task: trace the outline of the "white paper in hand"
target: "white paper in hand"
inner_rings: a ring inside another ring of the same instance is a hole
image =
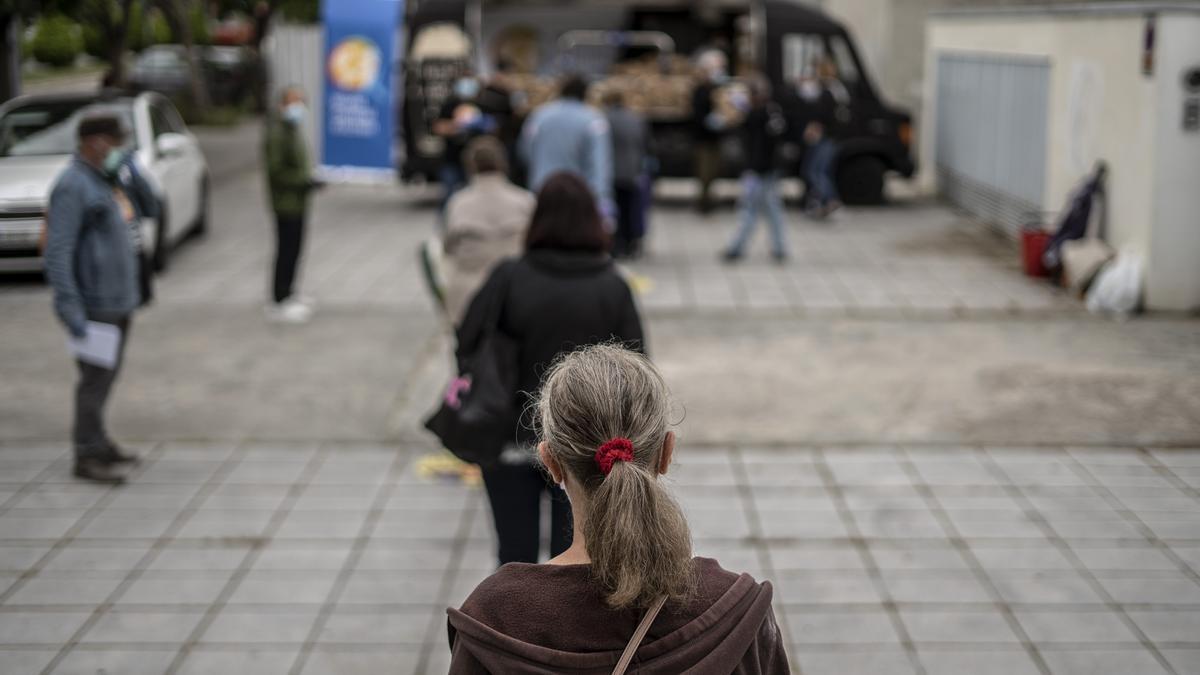
[[[115,368],[117,362],[122,335],[119,327],[110,324],[88,321],[86,335],[82,338],[69,337],[68,346],[72,355],[84,362],[111,370]]]

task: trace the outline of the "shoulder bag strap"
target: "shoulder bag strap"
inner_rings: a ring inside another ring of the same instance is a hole
[[[627,669],[650,627],[666,602],[667,596],[663,594],[648,611],[637,628],[626,647],[618,663],[612,672],[612,675],[623,675]]]

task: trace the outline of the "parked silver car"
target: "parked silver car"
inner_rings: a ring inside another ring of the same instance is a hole
[[[0,106],[0,271],[40,271],[42,264],[37,245],[51,188],[77,147],[77,122],[85,115],[101,111],[119,116],[129,131],[128,146],[162,207],[158,220],[143,222],[144,240],[158,269],[165,269],[171,248],[191,233],[204,233],[207,223],[209,184],[207,165],[195,137],[190,133],[172,104],[160,94],[145,93],[134,96],[104,97],[93,94],[19,97]]]

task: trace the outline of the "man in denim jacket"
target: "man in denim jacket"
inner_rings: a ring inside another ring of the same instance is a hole
[[[125,158],[121,147],[125,138],[119,119],[110,115],[95,115],[81,120],[78,130],[79,149],[52,189],[47,216],[48,238],[44,258],[46,275],[53,289],[56,314],[73,338],[87,337],[90,321],[114,325],[120,329],[120,343],[117,361],[112,370],[79,359],[80,378],[76,388],[73,436],[76,477],[115,484],[123,481],[138,457],[126,454],[108,438],[103,421],[104,407],[120,367],[133,311],[141,304],[137,239],[138,216],[129,196],[121,189],[118,176]]]

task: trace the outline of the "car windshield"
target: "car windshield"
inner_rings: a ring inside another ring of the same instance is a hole
[[[84,101],[57,101],[32,103],[11,109],[0,120],[0,157],[61,155],[74,153],[77,145],[77,127],[82,116],[100,113],[113,114],[120,118],[127,133],[127,148],[136,148],[136,137],[133,131],[132,107],[129,102],[94,104]]]

